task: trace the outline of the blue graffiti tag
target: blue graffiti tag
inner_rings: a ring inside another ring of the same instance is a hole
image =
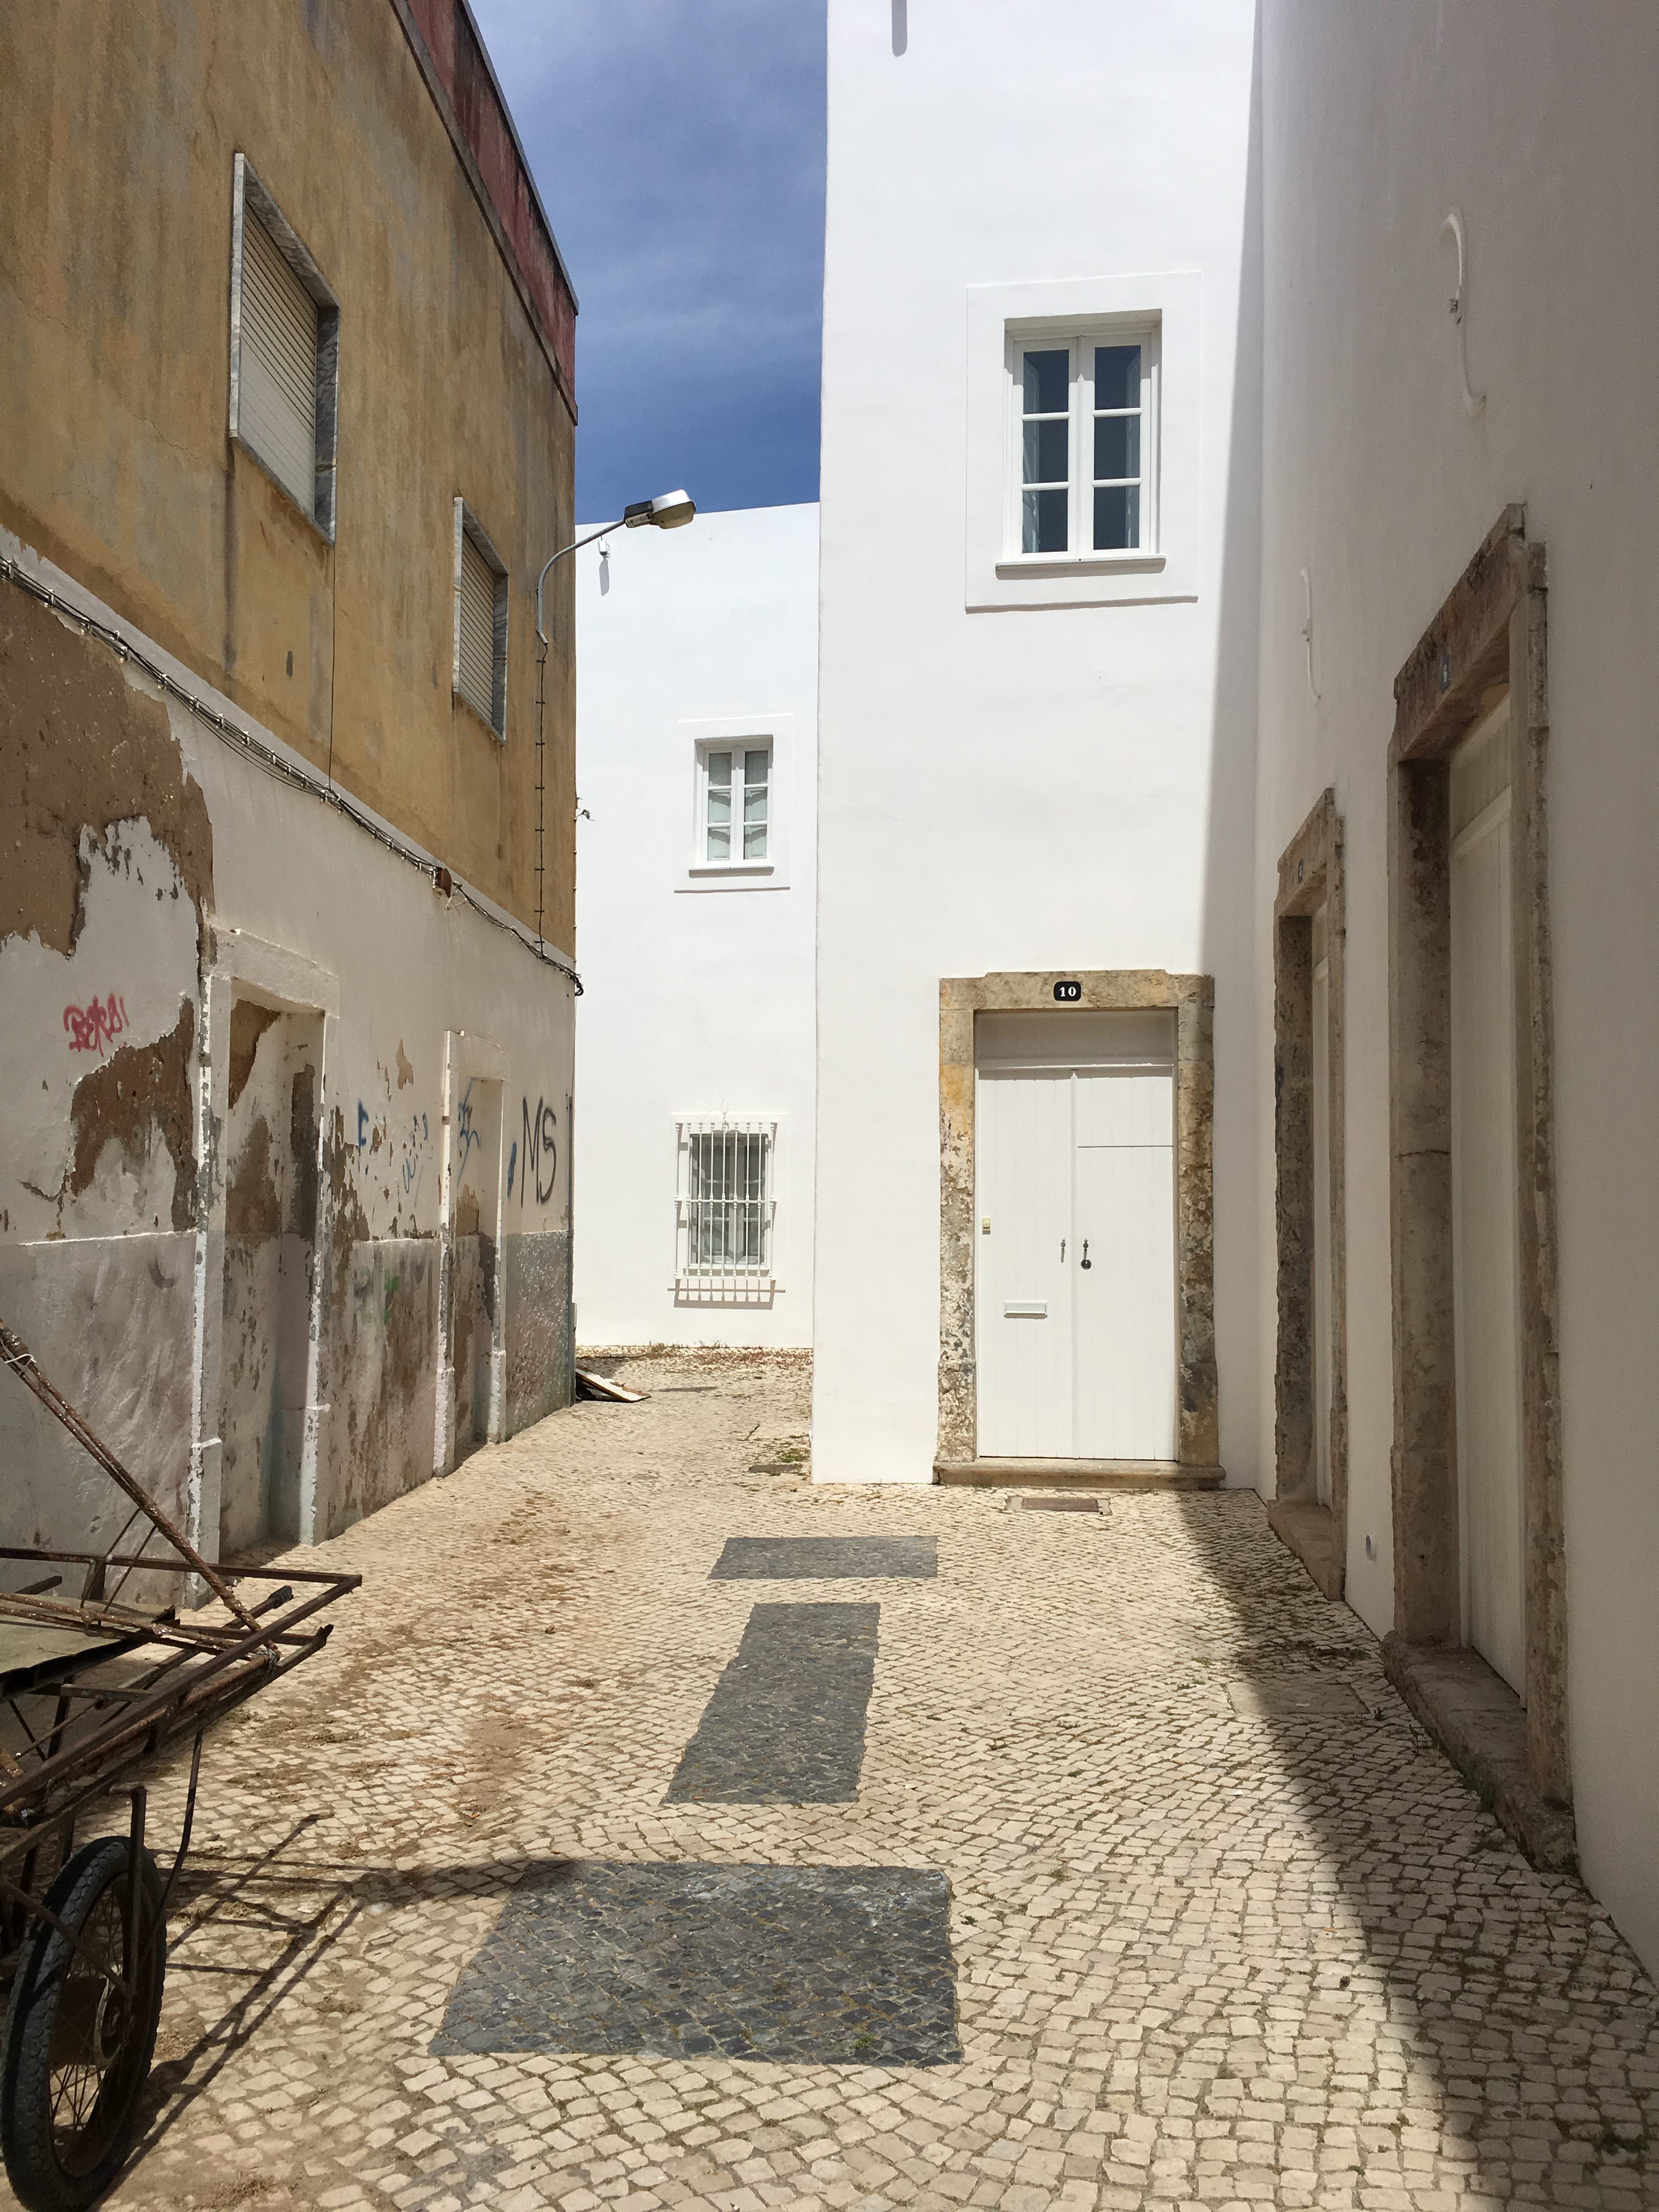
[[[509,1198],[513,1191],[518,1152],[518,1143],[516,1139],[511,1143],[507,1189]]]
[[[474,1123],[471,1101],[474,1082],[470,1080],[459,1108],[457,1127],[457,1173],[464,1171],[471,1148],[482,1149],[483,1137]]]
[[[357,1112],[357,1147],[360,1152],[364,1149],[368,1142],[368,1118],[365,1104],[360,1099]]]

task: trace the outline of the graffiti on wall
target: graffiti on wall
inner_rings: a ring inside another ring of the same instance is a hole
[[[482,1149],[483,1137],[475,1122],[472,1099],[476,1079],[469,1081],[458,1109],[456,1170],[458,1176],[465,1171],[470,1152],[474,1147]]]
[[[536,1201],[545,1206],[554,1195],[557,1165],[556,1115],[544,1097],[539,1097],[533,1115],[526,1097],[521,1098],[522,1156],[518,1139],[513,1143],[508,1163],[507,1194],[510,1198],[521,1158],[523,1174],[517,1177],[521,1209],[534,1182]]]
[[[112,991],[103,1002],[94,995],[85,1008],[70,1005],[64,1009],[63,1022],[70,1038],[70,1051],[98,1051],[101,1056],[105,1044],[125,1032],[128,1026],[124,1000]]]

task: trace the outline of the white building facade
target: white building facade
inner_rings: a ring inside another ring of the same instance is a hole
[[[579,556],[579,925],[585,949],[577,1041],[586,1092],[578,1170],[577,1327],[586,1346],[694,1343],[805,1347],[811,1342],[817,507],[802,506],[702,514],[687,532],[617,534],[607,559]]]
[[[830,5],[822,510],[818,1224],[813,1460],[819,1478],[924,1482],[1030,1462],[1139,1462],[1182,1483],[1254,1482],[1259,1466],[1251,821],[1256,647],[1259,241],[1251,186],[1255,9],[1244,0],[1128,8],[1055,0],[1032,26],[991,0],[938,11],[839,0]]]
[[[1054,1],[1032,25],[993,0],[937,11],[891,0],[831,0],[822,524],[818,1194],[813,1465],[820,1480],[1084,1479],[1253,1485],[1319,1585],[1379,1632],[1391,1676],[1540,1867],[1577,1864],[1648,1961],[1659,1960],[1659,1491],[1651,1480],[1659,1176],[1649,1134],[1659,1038],[1644,982],[1659,945],[1652,702],[1659,681],[1647,528],[1659,455],[1650,428],[1659,235],[1659,27],[1644,10],[1540,0],[1307,6],[1304,0]]]
[[[1298,1242],[1297,1115],[1265,1122],[1260,1167],[1262,1485],[1307,1499],[1308,1411],[1329,1431],[1328,1583],[1383,1634],[1396,1675],[1433,1720],[1449,1650],[1491,1711],[1482,1758],[1501,1813],[1547,1857],[1575,1848],[1587,1881],[1650,1965],[1659,1961],[1659,1495],[1652,1476],[1659,1182],[1650,1130],[1659,1054],[1649,979],[1659,945],[1654,702],[1659,685],[1649,522],[1659,487],[1650,367],[1659,337],[1658,21],[1649,9],[1534,0],[1325,7],[1266,0],[1261,33],[1266,334],[1256,918],[1257,1097],[1287,1096],[1306,1066],[1316,910],[1325,909],[1325,1104],[1339,1145],[1309,1253]],[[1331,1316],[1303,1361],[1295,1310],[1310,1276]]]

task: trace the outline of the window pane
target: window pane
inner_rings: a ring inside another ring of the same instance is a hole
[[[1027,351],[1024,356],[1024,411],[1027,414],[1064,414],[1068,409],[1069,348],[1051,350]]]
[[[1064,489],[1026,491],[1023,495],[1022,550],[1027,553],[1066,551],[1068,548],[1067,509],[1070,495]]]
[[[1096,408],[1140,407],[1141,348],[1138,345],[1097,347],[1095,350],[1095,404]]]
[[[744,795],[744,818],[745,822],[764,822],[767,817],[767,790],[765,785],[747,787]]]
[[[1139,488],[1133,485],[1109,489],[1097,489],[1094,494],[1094,543],[1096,550],[1132,550],[1139,545]]]
[[[1095,421],[1094,476],[1096,480],[1138,478],[1140,473],[1140,417],[1137,415],[1098,417]]]
[[[757,821],[746,818],[744,827],[744,856],[745,860],[765,859],[767,851],[767,825],[763,811],[762,817]]]
[[[746,751],[744,755],[744,781],[747,785],[765,787],[768,778],[769,755],[764,749]]]
[[[707,775],[711,792],[716,787],[728,787],[731,781],[732,766],[732,754],[726,751],[712,751],[707,755]]]
[[[707,814],[710,824],[727,823],[730,819],[732,794],[729,787],[722,788],[711,785],[707,796]]]
[[[1024,426],[1024,482],[1028,484],[1066,483],[1069,476],[1069,423],[1063,420],[1025,422]]]
[[[731,842],[729,824],[718,825],[711,822],[707,831],[707,859],[710,861],[724,861],[730,858]]]

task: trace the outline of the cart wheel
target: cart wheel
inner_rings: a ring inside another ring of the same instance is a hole
[[[143,1916],[131,1988],[120,1990],[131,1846],[127,1838],[112,1837],[89,1843],[64,1867],[46,1895],[46,1906],[76,1939],[73,1946],[58,1929],[40,1921],[23,1948],[7,2017],[0,2079],[0,2145],[11,2187],[27,2212],[79,2212],[105,2194],[131,2148],[142,2092],[149,2071],[161,2006],[166,1952],[160,1881],[153,1857],[142,1850]]]

